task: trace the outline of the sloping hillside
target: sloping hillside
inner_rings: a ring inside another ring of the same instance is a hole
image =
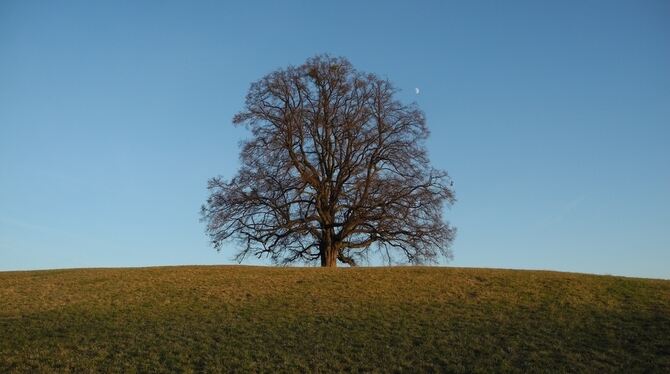
[[[529,371],[573,372],[634,371],[670,372],[670,281],[529,271],[415,267],[342,269],[219,266],[128,269],[90,269],[0,273],[0,372],[105,371],[315,371],[448,371],[452,372]]]

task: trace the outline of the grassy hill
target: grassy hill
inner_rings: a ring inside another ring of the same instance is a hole
[[[0,372],[107,371],[123,372],[172,371],[401,371],[480,372],[503,371],[670,372],[670,281],[531,271],[415,267],[340,269],[218,266],[127,269],[90,269],[0,273]]]

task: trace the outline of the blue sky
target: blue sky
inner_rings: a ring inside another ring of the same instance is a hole
[[[0,270],[232,263],[233,247],[218,253],[209,246],[198,211],[207,196],[206,180],[214,175],[233,176],[238,166],[238,142],[250,134],[230,124],[232,116],[241,109],[249,84],[273,70],[324,52],[347,57],[360,70],[374,72],[395,82],[403,101],[417,101],[426,114],[431,132],[428,148],[434,165],[447,170],[454,177],[458,203],[446,211],[446,218],[459,229],[450,266],[542,269],[649,277],[670,278],[670,1],[446,2],[318,2],[4,1],[0,3]]]

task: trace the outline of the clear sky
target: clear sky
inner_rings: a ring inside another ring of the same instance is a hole
[[[206,180],[214,175],[233,176],[238,166],[238,142],[249,134],[231,124],[232,116],[241,109],[249,83],[278,68],[301,63],[318,52],[347,57],[360,70],[375,72],[396,83],[403,101],[417,101],[426,114],[431,132],[428,148],[434,165],[447,170],[454,179],[458,202],[445,215],[459,230],[451,266],[542,269],[649,277],[670,278],[670,2],[666,1],[577,1],[348,2],[158,1],[0,1],[0,270],[78,267],[100,267],[231,263],[233,247],[218,253],[209,246],[198,212],[207,195]]]

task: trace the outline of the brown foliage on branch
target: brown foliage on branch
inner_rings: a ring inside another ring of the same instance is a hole
[[[241,151],[241,168],[231,181],[215,178],[209,181],[210,196],[202,209],[202,216],[213,244],[218,250],[227,239],[236,239],[242,247],[236,258],[241,261],[248,256],[268,256],[277,263],[320,261],[322,266],[336,266],[337,261],[354,266],[357,259],[365,258],[370,250],[378,250],[390,263],[396,254],[410,263],[435,262],[440,254],[450,258],[449,246],[456,232],[442,218],[443,205],[455,202],[448,173],[431,167],[423,144],[428,135],[424,115],[415,104],[405,105],[394,99],[395,90],[391,83],[374,75],[359,72],[344,58],[316,56],[300,66],[277,70],[252,84],[246,98],[245,109],[234,117],[233,123],[247,125],[254,137],[244,142]]]

